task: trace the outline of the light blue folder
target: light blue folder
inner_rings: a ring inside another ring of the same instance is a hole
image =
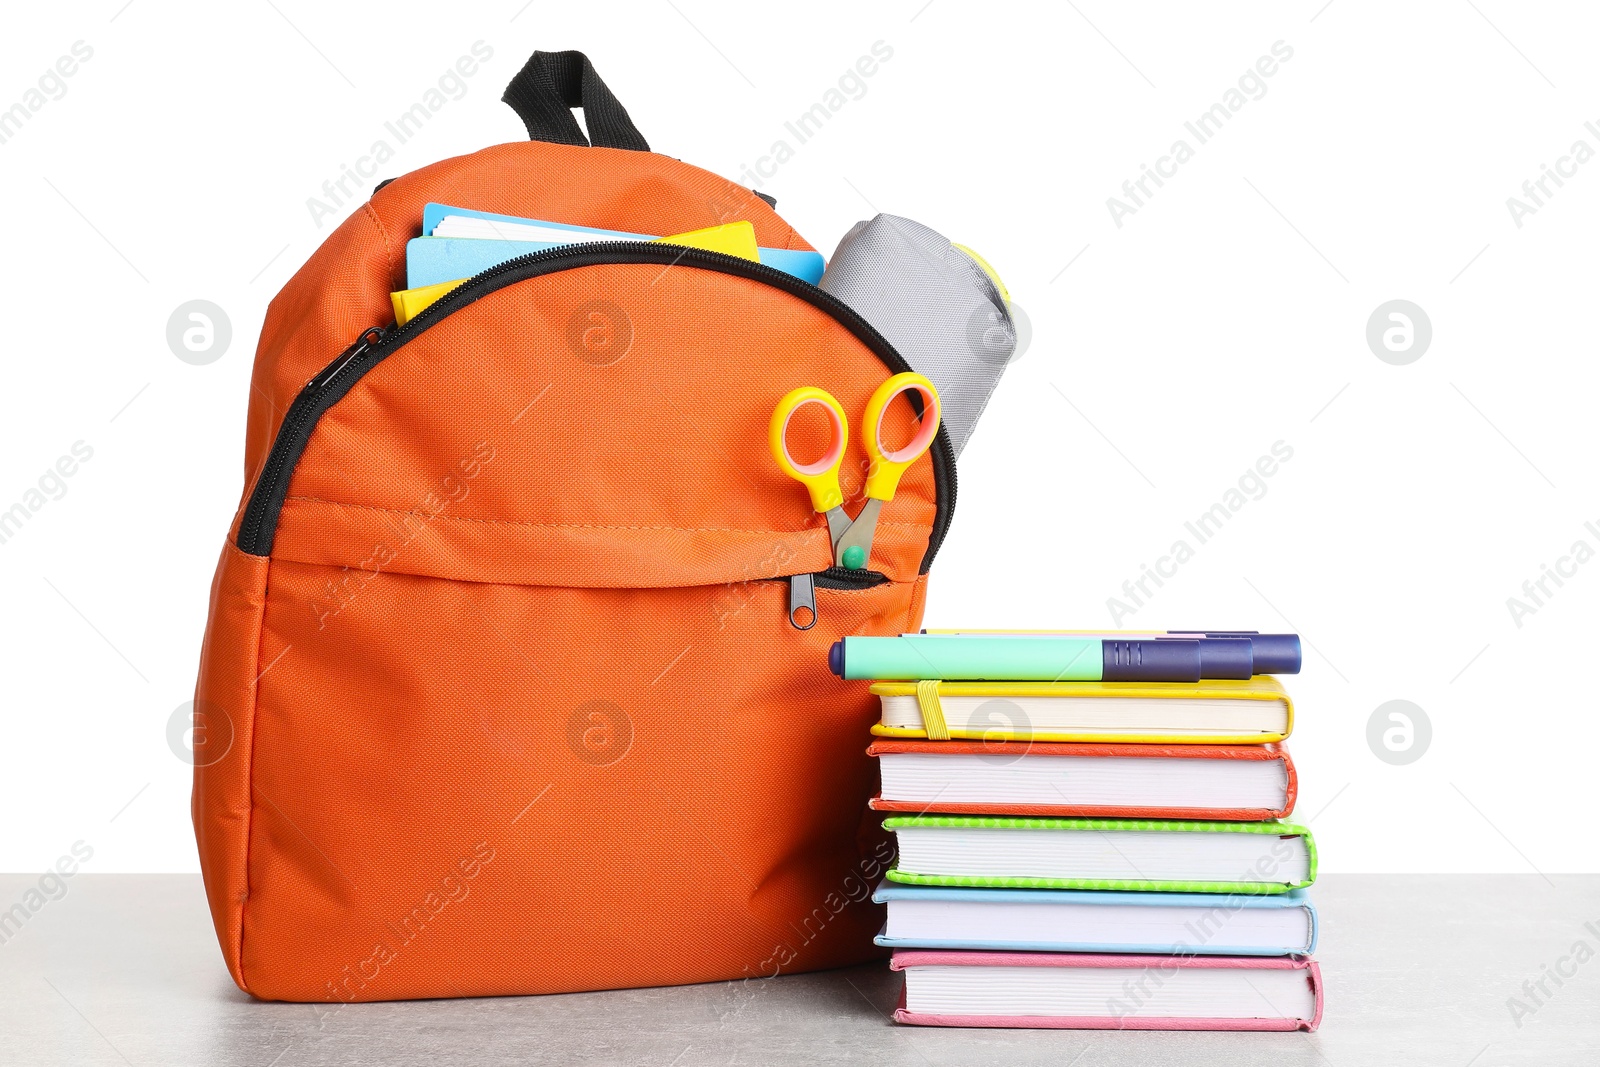
[[[903,885],[885,880],[873,894],[873,902],[884,903],[899,900],[1005,903],[1047,903],[1205,909],[1200,925],[1189,924],[1173,941],[1132,943],[1104,941],[1065,942],[964,939],[889,938],[882,932],[874,939],[877,945],[895,948],[933,948],[979,950],[1091,952],[1110,954],[1186,954],[1275,956],[1313,953],[1318,937],[1318,916],[1305,890],[1293,890],[1279,895],[1197,894],[1154,892],[1107,892],[1035,889],[994,889]],[[1271,947],[1249,947],[1227,944],[1226,919],[1240,910],[1296,908],[1304,911],[1306,938],[1297,943]]]
[[[501,240],[423,236],[407,242],[407,287],[416,288],[469,277],[513,258],[562,246],[560,242]],[[457,215],[510,223],[526,224],[571,231],[575,234],[621,241],[651,241],[660,236],[598,229],[490,213],[431,203],[424,208],[423,233],[430,236],[444,215]],[[825,266],[822,256],[817,252],[764,248],[759,249],[760,262],[813,284],[820,280]]]

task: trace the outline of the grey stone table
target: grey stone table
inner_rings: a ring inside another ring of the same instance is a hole
[[[222,967],[197,876],[80,875],[0,943],[0,1063],[22,1067],[177,1067],[185,1064],[266,1067],[528,1064],[759,1065],[850,1063],[874,1067],[1035,1064],[1071,1067],[1106,1065],[1429,1065],[1489,1067],[1506,1064],[1600,1065],[1600,904],[1600,876],[1328,875],[1313,890],[1325,923],[1320,958],[1328,991],[1324,1026],[1314,1035],[951,1030],[898,1027],[888,1021],[899,978],[879,965],[765,981],[558,996],[337,1006],[261,1004],[236,991]],[[18,900],[38,876],[2,875],[0,909]]]

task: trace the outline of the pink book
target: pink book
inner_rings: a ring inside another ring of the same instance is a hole
[[[939,1026],[1090,1029],[1315,1031],[1324,1009],[1321,977],[1317,962],[1305,957],[1169,956],[919,950],[895,951],[890,967],[905,973],[905,988],[893,1018],[902,1024]]]

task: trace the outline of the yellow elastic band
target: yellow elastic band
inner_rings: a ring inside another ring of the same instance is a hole
[[[916,687],[916,695],[927,738],[931,740],[949,740],[951,736],[943,714],[939,696],[939,680],[919,680]]]

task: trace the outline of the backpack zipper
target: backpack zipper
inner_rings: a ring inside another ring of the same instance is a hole
[[[831,566],[820,572],[803,572],[789,577],[788,619],[794,628],[807,631],[814,626],[818,618],[815,594],[817,588],[855,591],[874,587],[887,583],[888,577],[880,572],[836,566]]]
[[[449,292],[401,326],[371,326],[303,387],[286,412],[241,519],[236,544],[241,551],[258,556],[270,555],[278,520],[293,471],[318,421],[369,369],[434,324],[485,295],[516,282],[567,269],[610,264],[649,264],[689,266],[766,283],[808,302],[841,323],[894,373],[912,370],[904,359],[875,328],[846,304],[821,289],[790,274],[759,263],[714,252],[650,242],[619,241],[564,246],[512,259],[481,272]],[[955,456],[946,431],[941,427],[928,454],[935,470],[936,512],[928,547],[918,571],[925,574],[941,546],[952,518],[956,493]],[[840,567],[818,572],[824,588],[866,588],[831,574]],[[888,580],[879,573],[853,571],[870,585]]]

